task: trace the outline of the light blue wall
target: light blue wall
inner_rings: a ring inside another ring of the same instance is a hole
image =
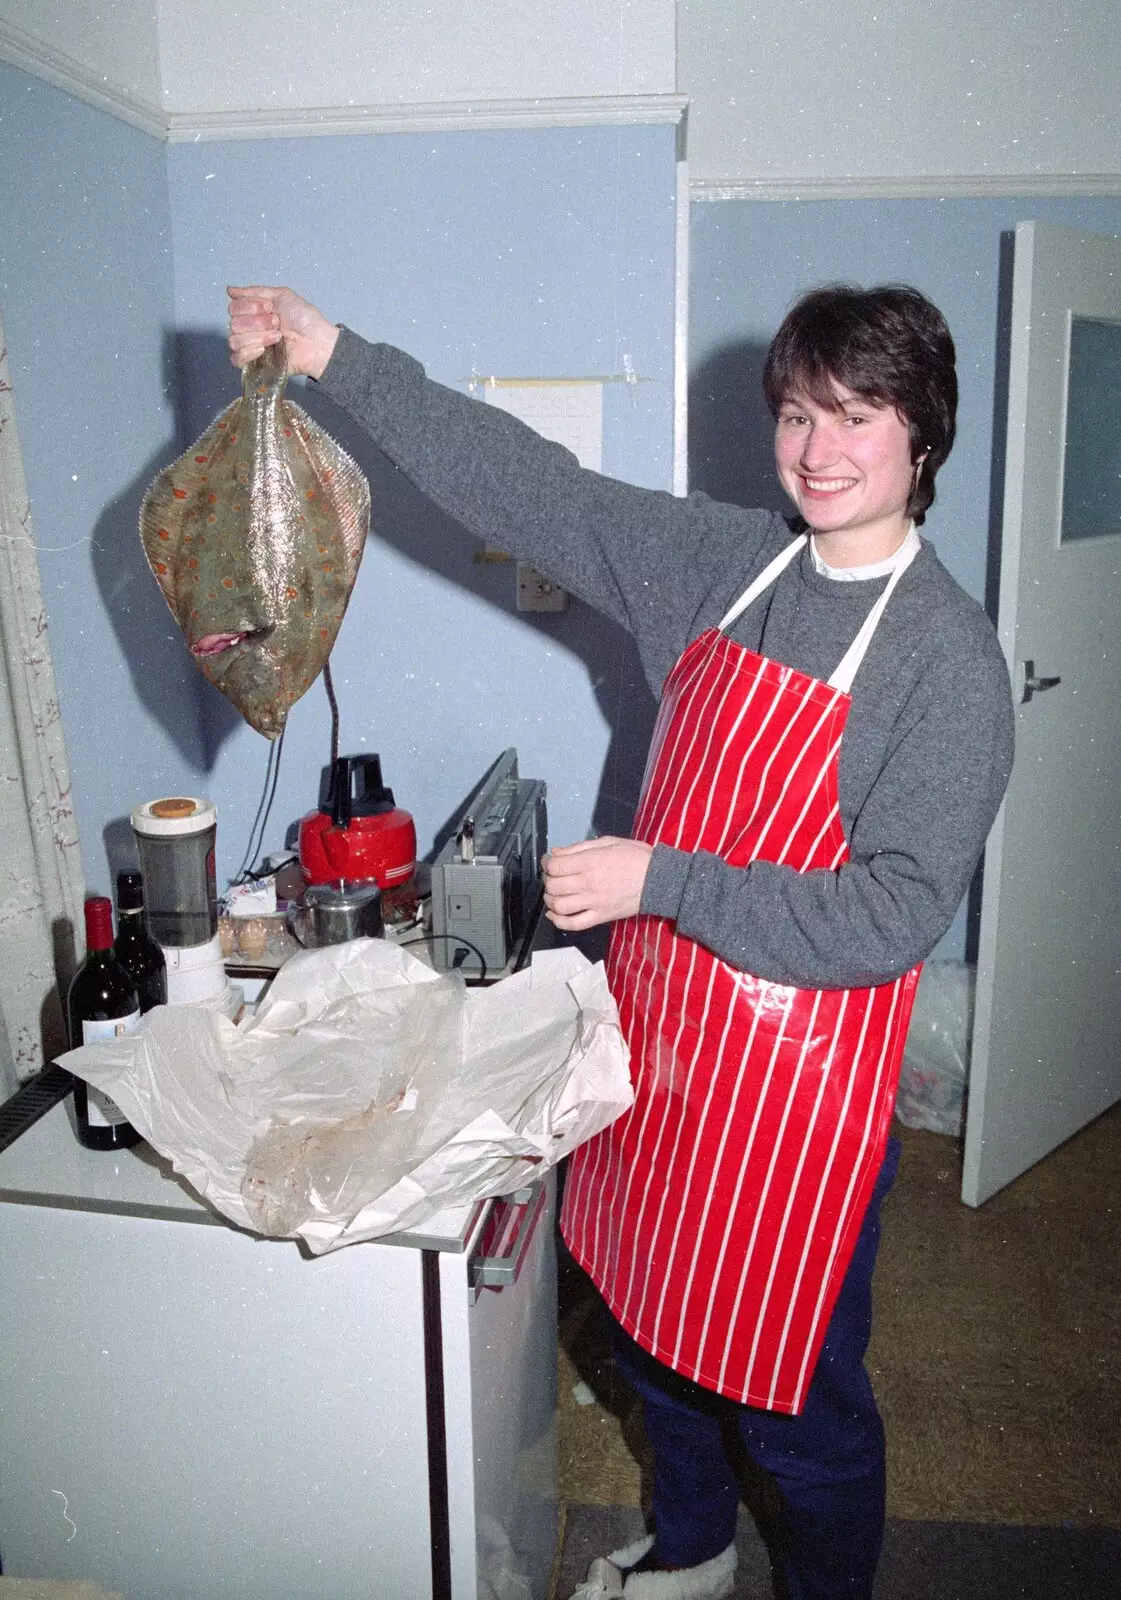
[[[868,284],[909,282],[931,297],[947,317],[957,348],[960,391],[957,444],[938,478],[938,497],[923,529],[956,579],[978,599],[985,600],[990,543],[998,549],[1001,484],[993,485],[994,395],[997,391],[998,331],[1002,270],[1007,277],[1008,237],[1019,220],[1041,220],[1104,234],[1121,234],[1121,199],[950,199],[935,201],[721,202],[695,205],[691,225],[690,400],[690,485],[744,504],[787,505],[772,472],[770,421],[760,396],[759,381],[765,349],[789,305],[808,288],[839,281]],[[964,908],[935,954],[957,960],[967,946]]]
[[[180,789],[212,795],[220,810],[220,878],[240,864],[264,778],[267,747],[196,674],[144,562],[135,528],[139,501],[156,470],[186,446],[237,389],[224,347],[225,283],[233,278],[290,281],[361,330],[407,345],[444,381],[461,385],[471,373],[584,376],[633,370],[648,382],[606,390],[605,469],[640,482],[668,488],[672,471],[674,130],[663,128],[215,143],[171,149],[19,71],[0,64],[0,287],[84,856],[91,888],[105,889],[132,846],[125,817],[136,801]],[[476,565],[473,545],[418,498],[325,400],[299,397],[364,461],[375,487],[375,529],[333,661],[342,710],[342,749],[378,749],[399,801],[413,810],[425,851],[500,749],[516,743],[525,773],[548,779],[553,837],[626,826],[640,775],[650,708],[629,640],[577,604],[555,619],[517,616],[512,569]],[[330,734],[326,698],[317,684],[293,714],[265,850],[281,845],[288,825],[313,804]]]
[[[0,64],[0,296],[83,855],[90,887],[104,891],[110,883],[103,835],[141,799],[188,786],[202,750],[195,671],[169,643],[175,628],[144,562],[136,530],[139,498],[173,436],[172,373],[167,364],[173,297],[164,145],[16,69]]]
[[[192,432],[197,433],[238,389],[223,346],[227,282],[286,282],[362,333],[404,345],[441,381],[464,389],[471,374],[584,376],[622,373],[626,356],[643,383],[606,389],[605,470],[645,484],[669,489],[672,479],[675,150],[671,127],[187,143],[168,152],[178,327]],[[474,544],[404,485],[323,396],[294,383],[292,393],[360,459],[374,487],[374,530],[331,662],[341,705],[343,750],[377,749],[396,797],[416,818],[421,851],[427,851],[497,753],[515,744],[523,773],[548,783],[551,837],[560,842],[628,824],[644,757],[650,707],[628,639],[579,604],[550,619],[515,614],[513,568],[476,565]],[[205,785],[218,804],[227,871],[239,864],[264,777],[267,747],[204,685],[211,763]],[[329,712],[318,683],[291,713],[267,849],[281,845],[287,824],[313,805],[329,745]]]
[[[233,278],[288,281],[361,331],[404,344],[441,380],[462,386],[470,373],[581,375],[620,372],[628,355],[643,384],[608,387],[605,469],[645,484],[669,486],[672,442],[674,131],[662,127],[201,143],[169,148],[18,71],[0,64],[0,287],[84,853],[91,885],[104,888],[118,856],[114,826],[138,799],[184,787],[210,793],[221,809],[222,872],[238,865],[256,807],[268,751],[193,670],[143,561],[134,528],[139,498],[156,469],[190,441],[237,389],[223,349],[224,284]],[[425,850],[498,750],[516,743],[525,773],[548,779],[553,838],[627,826],[650,715],[629,642],[578,605],[556,619],[517,616],[510,569],[475,565],[472,546],[373,456],[323,397],[299,396],[364,461],[375,487],[375,529],[334,658],[344,749],[377,748],[400,801],[414,811]],[[1025,216],[1108,233],[1121,232],[1121,200],[718,203],[693,208],[690,449],[692,484],[728,498],[780,505],[756,380],[766,344],[791,300],[807,286],[834,280],[915,282],[944,308],[958,344],[962,394],[958,441],[927,528],[953,573],[981,597],[994,507],[990,483],[1002,238]],[[317,684],[293,712],[266,850],[312,802],[329,735],[325,697]],[[961,919],[941,954],[962,948]]]
[[[924,528],[948,567],[968,591],[983,600],[990,521],[990,485],[1002,240],[1021,220],[1041,220],[1104,234],[1121,233],[1121,199],[951,199],[936,201],[715,202],[693,207],[691,231],[690,397],[690,484],[742,503],[785,505],[771,468],[770,423],[758,389],[767,344],[789,306],[805,290],[829,282],[909,282],[931,297],[947,317],[957,347],[960,394],[957,444],[938,478],[938,498]]]

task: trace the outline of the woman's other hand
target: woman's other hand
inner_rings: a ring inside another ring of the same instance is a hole
[[[635,840],[607,836],[551,850],[542,860],[546,915],[561,930],[577,931],[637,914],[653,847]]]
[[[229,345],[233,364],[239,368],[260,356],[265,348],[283,338],[286,342],[288,373],[320,377],[333,352],[340,331],[316,307],[286,287],[272,286],[230,286],[227,290],[229,298]]]

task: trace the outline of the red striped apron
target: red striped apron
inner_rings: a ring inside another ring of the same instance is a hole
[[[807,990],[757,978],[732,967],[659,916],[639,915],[614,925],[606,967],[631,1052],[633,1109],[572,1155],[561,1221],[565,1240],[627,1332],[655,1357],[692,1380],[741,1402],[789,1413],[799,1412],[884,1154],[919,967],[890,983],[866,989]],[[722,621],[690,643],[666,680],[633,832],[638,840],[716,854],[735,867],[759,860],[835,872],[849,855],[838,808],[838,759],[854,675],[909,556],[899,566],[828,685],[737,645],[723,632],[801,549],[804,536],[771,562]]]

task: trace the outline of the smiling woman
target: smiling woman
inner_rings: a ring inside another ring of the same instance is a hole
[[[834,403],[827,408],[799,395],[783,402],[776,425],[775,454],[780,481],[813,532],[817,552],[832,567],[865,565],[889,557],[899,548],[911,524],[907,508],[916,473],[912,460],[909,427],[896,410],[861,397],[838,382],[834,387]]]
[[[561,1232],[615,1317],[618,1363],[640,1391],[654,1456],[654,1534],[629,1550],[594,1562],[580,1600],[722,1600],[733,1592],[738,1484],[723,1446],[730,1428],[776,1488],[783,1593],[870,1600],[883,1527],[883,1432],[864,1365],[880,1204],[899,1158],[888,1132],[917,971],[958,907],[1009,776],[1012,716],[1006,667],[991,626],[917,533],[953,437],[953,345],[941,315],[914,289],[826,290],[807,296],[785,319],[767,367],[780,470],[801,517],[797,530],[772,513],[649,492],[593,473],[509,415],[431,382],[411,357],[340,327],[285,287],[231,290],[230,354],[239,362],[292,335],[295,361],[456,525],[523,558],[633,632],[660,707],[631,838],[579,840],[543,860],[547,915],[563,930],[613,923],[606,970],[630,1052],[635,1107],[571,1157]]]
[[[785,319],[770,348],[763,374],[764,393],[776,422],[775,455],[780,480],[814,535],[818,552],[828,565],[841,568],[870,564],[889,557],[900,546],[912,521],[920,527],[935,496],[934,478],[953,445],[957,399],[954,344],[942,313],[922,295],[905,285],[862,290],[839,285],[806,295]]]

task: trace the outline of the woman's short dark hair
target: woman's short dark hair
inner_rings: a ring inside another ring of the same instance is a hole
[[[909,426],[912,462],[921,463],[906,511],[920,525],[935,496],[934,477],[951,450],[955,434],[958,391],[953,341],[942,313],[922,293],[906,285],[886,285],[865,290],[844,284],[817,289],[803,296],[787,314],[768,351],[763,374],[763,389],[770,411],[776,418],[784,401],[801,395],[823,406],[835,406],[835,381],[869,400],[893,406]]]

